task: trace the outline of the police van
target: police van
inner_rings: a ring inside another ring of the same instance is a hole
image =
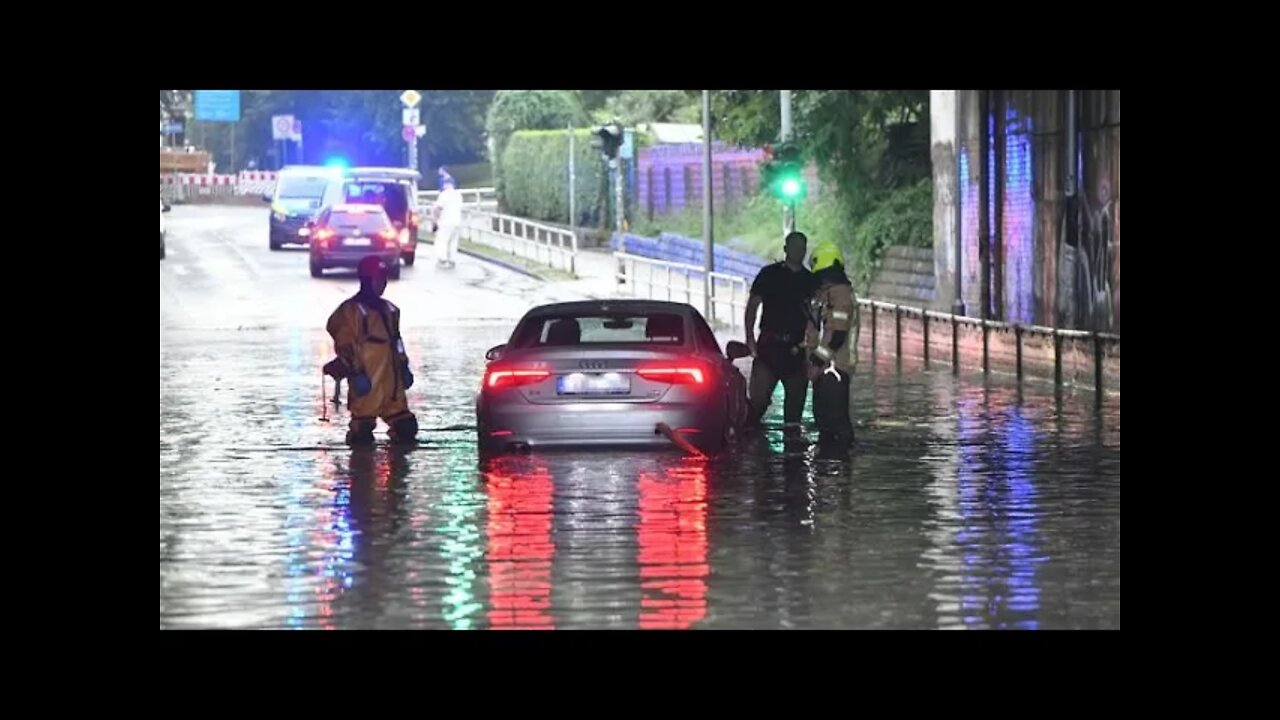
[[[316,217],[323,208],[343,202],[343,173],[342,169],[313,166],[289,166],[278,172],[276,187],[274,193],[263,196],[264,201],[270,203],[269,245],[271,250],[278,250],[287,245],[309,245],[309,232],[302,232]]]

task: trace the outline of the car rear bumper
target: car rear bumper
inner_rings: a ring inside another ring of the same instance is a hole
[[[701,437],[717,437],[723,433],[724,412],[711,406],[655,403],[580,403],[549,405],[537,405],[521,401],[486,403],[482,401],[477,410],[479,439],[482,447],[491,450],[501,450],[513,445],[549,448],[635,446],[670,447],[670,441],[656,430],[659,423],[664,423],[695,442]]]
[[[374,254],[389,264],[398,263],[400,256],[400,248],[391,248],[389,249],[368,250],[352,249],[321,251],[312,250],[312,257],[320,265],[326,268],[356,268],[362,259]]]

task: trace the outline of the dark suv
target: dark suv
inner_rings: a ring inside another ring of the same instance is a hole
[[[302,234],[310,239],[310,270],[312,277],[321,277],[326,268],[355,268],[366,256],[375,255],[386,261],[390,279],[398,279],[400,274],[398,233],[382,208],[376,205],[341,204],[323,209],[316,220],[303,229]]]
[[[343,189],[343,201],[350,204],[377,205],[382,206],[396,230],[402,257],[406,266],[412,266],[416,258],[418,228],[421,223],[417,200],[418,185],[421,175],[416,171],[399,168],[378,168],[367,167],[349,169],[345,175]]]

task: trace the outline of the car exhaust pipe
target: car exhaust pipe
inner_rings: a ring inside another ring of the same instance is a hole
[[[686,439],[680,436],[665,423],[659,422],[655,428],[655,434],[660,434],[664,436],[675,445],[691,455],[704,458],[708,456]]]

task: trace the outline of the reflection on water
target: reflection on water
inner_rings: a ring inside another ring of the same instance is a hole
[[[707,561],[706,495],[707,485],[705,461],[691,458],[687,465],[671,468],[662,476],[652,472],[641,472],[638,477],[639,521],[636,526],[642,594],[639,627],[645,629],[687,629],[704,618],[707,611],[707,577],[710,571]]]
[[[494,462],[490,471],[485,473],[485,485],[488,496],[487,548],[490,594],[489,622],[492,629],[550,630],[556,626],[549,612],[551,604],[551,570],[555,547],[552,537],[554,481],[547,467],[536,459],[504,458]]]
[[[1036,564],[1039,558],[1035,525],[1038,513],[1035,488],[1029,472],[1034,451],[1035,433],[1017,405],[1006,405],[993,413],[989,394],[978,391],[966,391],[959,400],[958,426],[960,457],[957,479],[957,503],[962,527],[953,537],[963,561],[959,618],[967,628],[1036,628],[1039,592],[1036,582]],[[939,617],[944,626],[955,619]]]
[[[289,445],[321,449],[243,451],[261,440],[243,425],[200,426],[186,410],[202,400],[201,369],[164,387],[176,409],[161,418],[161,627],[520,629],[883,628],[1118,628],[1120,623],[1120,492],[1119,399],[1097,411],[1091,394],[1058,396],[939,373],[903,373],[882,367],[854,377],[853,406],[859,442],[851,452],[829,452],[779,430],[781,402],[771,409],[770,429],[710,461],[681,457],[678,451],[551,453],[477,463],[473,434],[438,434],[412,452],[381,447],[355,451],[333,443],[347,417],[318,425],[316,391],[288,390],[271,409]],[[466,425],[471,408],[455,400],[431,407],[432,426]],[[482,353],[494,338],[460,331],[454,354]],[[299,339],[280,360],[282,371],[314,361]],[[258,404],[216,406],[227,412],[249,412]],[[465,398],[469,388],[449,387],[439,394]]]

